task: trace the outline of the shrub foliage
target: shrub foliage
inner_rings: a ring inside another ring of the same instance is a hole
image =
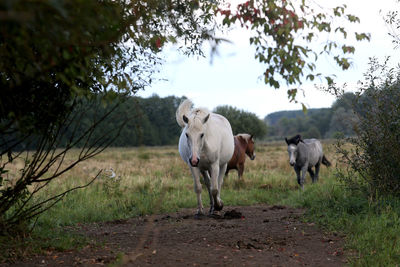
[[[356,102],[358,106],[355,110],[358,120],[354,128],[356,135],[357,136],[347,139],[352,145],[351,149],[345,147],[344,143],[339,141],[338,148],[342,155],[345,162],[349,164],[347,172],[340,172],[338,176],[351,187],[363,190],[370,196],[375,197],[382,195],[391,195],[400,196],[400,94],[400,89],[399,70],[390,69],[385,64],[380,64],[376,60],[372,60],[370,64],[371,67],[366,77],[368,82],[366,86],[362,89]]]

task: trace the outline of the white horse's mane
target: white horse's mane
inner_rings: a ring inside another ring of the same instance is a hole
[[[186,124],[183,120],[183,115],[185,115],[189,120],[193,120],[197,118],[202,119],[206,117],[210,112],[205,108],[197,108],[193,109],[193,104],[191,100],[187,99],[186,98],[179,106],[176,112],[176,118],[178,125],[182,127],[183,129],[186,125]]]
[[[251,135],[246,133],[239,133],[241,134],[237,134],[236,136],[240,136],[246,140],[247,143],[251,138]]]

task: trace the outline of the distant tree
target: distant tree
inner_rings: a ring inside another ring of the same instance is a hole
[[[171,96],[163,98],[156,95],[147,98],[135,97],[128,97],[114,110],[113,115],[110,119],[106,118],[102,123],[97,126],[98,130],[92,134],[92,138],[99,138],[102,133],[108,132],[119,127],[122,118],[130,118],[120,130],[119,135],[114,139],[110,145],[118,147],[124,147],[145,145],[149,146],[160,145],[171,145],[177,143],[180,133],[180,128],[176,123],[175,116],[175,112],[179,104],[184,98]],[[108,105],[106,106],[103,105],[90,109],[83,115],[79,121],[79,128],[69,127],[67,130],[70,135],[73,131],[77,134],[82,134],[92,123],[91,121],[95,115],[99,116],[106,113],[109,109]],[[68,135],[65,135],[62,140],[63,147],[68,143]],[[83,140],[75,145],[78,147],[84,146],[85,142]]]
[[[318,130],[320,134],[320,138],[325,137],[326,134],[329,130],[330,123],[332,115],[332,109],[330,108],[319,109],[321,110],[318,112],[310,112],[310,119],[309,124],[316,127]]]
[[[334,137],[338,134],[344,135],[345,136],[349,136],[354,134],[353,130],[355,126],[357,121],[357,117],[353,110],[354,109],[347,110],[346,111],[344,107],[340,107],[333,111],[333,113],[332,118],[331,118],[329,130],[327,133],[327,137],[331,137],[330,138]]]
[[[304,138],[315,138],[320,139],[322,137],[320,132],[316,126],[311,126],[310,128],[305,131],[302,135]]]
[[[342,108],[346,111],[354,110],[354,109],[357,105],[358,99],[359,97],[355,94],[351,92],[344,92],[343,94],[338,96],[337,100],[333,103],[331,108],[334,111],[340,108]]]
[[[219,106],[215,108],[214,112],[222,115],[228,119],[231,125],[232,130],[235,135],[241,133],[248,133],[253,135],[258,138],[263,138],[267,132],[267,128],[266,124],[253,113],[244,111],[231,106]]]
[[[329,131],[329,124],[331,120],[332,112],[331,108],[323,108],[321,109],[309,109],[305,114],[303,110],[289,111],[282,111],[270,114],[264,118],[264,121],[268,121],[272,124],[268,125],[269,130],[268,135],[269,136],[275,139],[280,139],[286,136],[292,136],[300,133],[303,137],[318,138],[324,137],[325,133]]]
[[[276,136],[277,136],[280,138],[284,137],[285,136],[294,135],[300,132],[297,126],[297,120],[293,118],[290,118],[282,117],[274,127]]]
[[[158,136],[158,141],[154,143],[148,143],[145,145],[154,145],[177,144],[180,133],[180,129],[177,124],[175,118],[175,113],[178,106],[178,101],[181,102],[181,98],[171,97],[161,98],[157,95],[153,95],[152,97],[144,99],[140,102],[144,103],[140,106],[142,107],[144,113],[148,116],[149,120],[154,128],[154,134]]]

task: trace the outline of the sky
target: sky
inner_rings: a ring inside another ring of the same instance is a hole
[[[287,96],[287,87],[283,82],[280,89],[274,89],[264,83],[260,77],[266,68],[254,59],[254,48],[250,46],[245,30],[236,29],[223,36],[232,42],[221,45],[218,50],[218,55],[214,55],[211,61],[210,55],[205,58],[199,57],[189,57],[179,54],[175,47],[166,47],[162,53],[166,62],[161,66],[157,77],[162,80],[154,82],[151,86],[138,93],[139,96],[146,97],[156,94],[162,97],[173,95],[180,97],[185,96],[191,99],[196,107],[205,107],[211,110],[220,105],[229,105],[245,111],[255,113],[261,120],[267,115],[276,111],[301,109],[300,102],[305,104],[307,108],[315,108],[330,107],[335,100],[334,96],[316,89],[314,84],[309,83],[302,86],[305,96],[301,92],[298,97],[299,103],[290,103]],[[389,11],[400,10],[400,4],[393,0],[341,0],[318,0],[319,5],[329,7],[345,3],[348,8],[348,12],[360,17],[361,23],[350,25],[349,31],[366,32],[371,33],[371,42],[355,42],[356,53],[351,56],[353,64],[349,70],[343,71],[329,60],[323,57],[317,62],[317,66],[326,74],[336,74],[338,84],[346,83],[350,89],[355,87],[362,78],[368,67],[368,58],[372,56],[382,59],[386,56],[391,56],[395,59],[400,50],[395,50],[382,16]]]

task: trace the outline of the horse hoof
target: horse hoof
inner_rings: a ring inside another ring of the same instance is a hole
[[[202,213],[196,213],[194,216],[194,218],[199,220],[204,218],[206,216]]]
[[[214,213],[214,206],[212,205],[210,206],[209,215]]]
[[[220,200],[220,205],[216,205],[218,204],[214,205],[214,209],[217,211],[221,211],[223,208],[224,204],[222,200]]]

